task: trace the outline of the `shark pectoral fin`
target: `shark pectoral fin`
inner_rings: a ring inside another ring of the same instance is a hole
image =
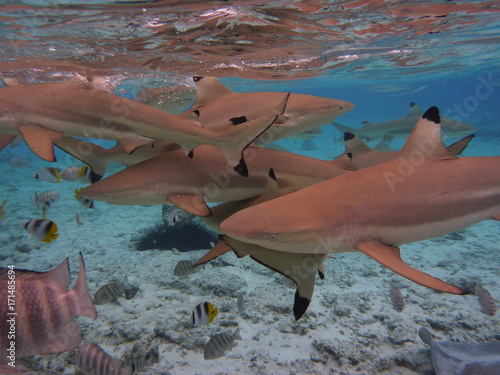
[[[203,196],[196,195],[182,194],[175,194],[177,195],[168,196],[167,199],[172,203],[183,210],[197,216],[210,216],[212,213],[210,209],[204,200]]]
[[[237,126],[227,128],[217,133],[218,137],[218,141],[216,145],[221,151],[227,161],[236,172],[243,176],[248,176],[248,170],[243,155],[243,151],[263,133],[274,124],[278,116],[284,112],[289,98],[290,94],[287,94],[277,107],[271,111],[253,120],[241,124]]]
[[[233,250],[233,248],[231,247],[223,241],[219,241],[216,245],[198,260],[193,264],[193,266],[197,266],[206,263],[211,260],[216,258],[228,252]]]
[[[376,241],[368,241],[359,243],[355,246],[358,250],[400,275],[421,285],[443,292],[455,294],[467,294],[467,291],[447,283],[439,279],[435,278],[404,263],[400,256],[400,251],[398,247],[386,245]]]
[[[322,264],[327,255],[321,254],[310,254],[290,253],[268,249],[257,245],[249,244],[239,241],[225,235],[220,238],[232,248],[238,257],[243,257],[247,255],[259,263],[289,278],[296,283],[297,287],[295,297],[293,310],[296,321],[301,318],[307,309],[313,294],[316,276],[316,272],[323,269]]]
[[[131,136],[122,137],[118,142],[125,150],[128,154],[130,154],[135,151],[138,147],[146,145],[152,142],[154,140],[149,138],[148,138],[137,135],[129,135]]]
[[[0,137],[0,151],[2,150],[14,140],[17,136],[16,134],[1,134]]]
[[[64,135],[63,134],[49,129],[44,128],[38,125],[27,124],[17,125],[17,129],[31,150],[37,155],[43,159],[52,162],[56,161],[53,148],[53,142],[60,138]]]

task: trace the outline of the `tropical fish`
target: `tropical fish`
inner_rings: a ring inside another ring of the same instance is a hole
[[[61,172],[59,169],[50,167],[46,167],[39,169],[39,171],[34,175],[34,179],[35,178],[42,181],[53,183],[60,183],[62,180]]]
[[[128,356],[123,366],[132,365],[135,373],[147,371],[147,367],[148,367],[159,361],[159,353],[157,347],[153,347],[146,353],[143,351],[137,351]]]
[[[262,117],[221,131],[215,131],[203,128],[197,119],[184,119],[147,105],[93,87],[92,82],[73,79],[66,82],[30,84],[0,88],[0,103],[3,108],[9,108],[0,114],[0,134],[2,134],[2,149],[20,133],[32,151],[44,160],[56,161],[52,144],[63,136],[117,140],[130,154],[138,147],[149,143],[156,139],[169,140],[179,144],[188,155],[199,144],[212,144],[220,148],[231,167],[245,175],[246,171],[242,154],[243,150],[268,128],[272,125],[285,108],[288,96],[282,93],[268,111],[261,111]]]
[[[481,305],[485,314],[492,316],[496,315],[497,308],[495,302],[493,298],[488,290],[484,289],[484,287],[478,283],[476,283],[473,288],[474,294],[478,297],[480,305]]]
[[[84,224],[83,219],[82,221],[81,214],[78,212],[76,212],[75,215],[75,220],[78,226],[83,226]]]
[[[193,327],[199,327],[199,326],[211,323],[217,315],[218,309],[213,306],[210,302],[201,303],[195,307],[191,315],[189,322]]]
[[[238,328],[232,334],[228,331],[217,334],[212,337],[211,338],[206,345],[204,351],[204,359],[209,360],[219,358],[223,356],[227,352],[237,345],[236,340],[242,340]]]
[[[458,294],[467,294],[465,290],[444,282],[409,266],[402,261],[398,245],[419,241],[447,234],[464,228],[486,219],[500,220],[500,175],[497,171],[500,164],[500,157],[457,157],[449,152],[442,143],[439,128],[439,110],[432,106],[418,122],[403,148],[392,160],[331,179],[290,194],[241,210],[222,222],[220,226],[222,232],[238,240],[255,244],[277,251],[320,254],[351,251],[360,251],[402,276],[420,284],[440,291]]]
[[[87,199],[81,196],[81,191],[85,188],[80,188],[75,190],[74,195],[75,199],[84,207],[86,208],[93,209],[95,208],[94,201],[89,199]]]
[[[241,126],[242,123],[256,119],[272,109],[275,104],[283,97],[284,93],[278,92],[260,92],[238,93],[234,92],[213,77],[194,77],[197,93],[196,100],[191,109],[177,116],[184,119],[194,119],[200,122],[204,128],[218,131],[229,128]],[[285,110],[278,118],[272,127],[262,133],[257,140],[257,144],[263,144],[294,135],[331,123],[337,117],[350,111],[354,108],[354,104],[339,100],[308,95],[292,93]]]
[[[128,282],[128,278],[126,276],[121,280],[112,282],[101,287],[97,291],[94,296],[94,304],[99,305],[104,304],[116,301],[119,296],[123,296],[129,299],[133,298],[139,289]]]
[[[86,166],[80,167],[74,166],[70,166],[63,172],[62,173],[62,178],[67,181],[80,181],[84,183],[91,183],[91,171],[90,167]]]
[[[80,268],[76,283],[72,290],[68,292],[70,280],[69,260],[65,259],[59,266],[49,272],[39,272],[17,269],[13,266],[0,269],[0,332],[5,333],[0,341],[0,373],[15,373],[18,369],[12,365],[20,358],[27,356],[65,352],[78,346],[82,339],[80,328],[74,319],[80,315],[96,319],[96,310],[88,293],[85,269],[82,253],[80,253]],[[15,329],[15,355],[9,351],[12,344],[8,339],[7,332],[12,332],[13,325]],[[15,285],[15,291],[12,286]]]
[[[182,260],[177,263],[175,267],[173,272],[174,276],[180,277],[184,277],[188,276],[197,272],[202,268],[200,267],[193,267],[193,262],[189,260]]]
[[[434,340],[428,330],[422,327],[418,332],[419,336],[425,344],[430,345],[430,349],[434,370],[437,375],[496,375],[500,373],[500,342],[496,341],[492,342],[478,343],[463,343],[451,341],[442,341]]]
[[[53,221],[46,219],[33,219],[23,224],[25,229],[30,235],[35,237],[40,240],[48,243],[58,238],[57,229],[58,231],[57,225]]]
[[[373,139],[381,138],[385,139],[400,138],[407,138],[411,132],[414,125],[419,119],[423,115],[423,111],[413,102],[411,102],[409,113],[404,117],[377,124],[375,124],[365,121],[361,129],[356,129],[343,126],[338,124],[333,125],[343,133],[348,132],[362,138]],[[455,138],[467,136],[478,131],[478,127],[456,120],[444,117],[440,119],[441,123],[441,135],[445,138]]]
[[[122,361],[114,358],[105,352],[102,348],[97,345],[89,343],[85,343],[77,352],[76,359],[77,366],[89,373],[95,375],[132,375],[134,371],[133,365],[129,365],[124,367]]]
[[[4,200],[0,206],[0,221],[4,221],[5,219],[5,206],[7,202],[7,200]]]
[[[9,161],[9,165],[16,168],[29,167],[30,165],[30,161],[17,156],[13,156]]]
[[[398,312],[402,312],[405,306],[405,301],[404,297],[399,289],[395,285],[391,285],[390,292],[390,296],[393,307],[394,310]]]
[[[51,190],[49,191],[45,191],[39,194],[35,192],[34,195],[34,202],[36,206],[37,207],[41,207],[46,202],[50,200],[53,203],[60,199],[60,194],[55,191]]]

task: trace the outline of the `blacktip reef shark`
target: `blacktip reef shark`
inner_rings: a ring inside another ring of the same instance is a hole
[[[280,188],[285,192],[291,192],[354,170],[346,160],[344,165],[338,161],[326,161],[276,150],[265,149],[253,146],[245,149],[244,154],[248,164],[249,176],[243,177],[229,168],[220,151],[215,146],[203,145],[196,148],[193,158],[187,158],[181,150],[166,152],[155,157],[136,164],[94,183],[81,191],[80,195],[84,198],[121,205],[139,205],[172,203],[195,215],[202,216],[211,215],[205,202],[221,202],[247,199],[260,195],[264,191],[269,168],[274,167],[280,177]]]
[[[285,93],[277,92],[258,92],[236,93],[228,88],[213,77],[194,77],[197,93],[196,101],[191,109],[178,116],[184,119],[193,119],[201,122],[202,126],[208,129],[219,131],[228,127],[237,126],[243,122],[254,119],[271,110],[274,104],[281,99]],[[337,117],[350,111],[354,108],[354,104],[345,101],[303,94],[291,93],[287,106],[283,114],[279,116],[273,126],[258,138],[257,143],[262,144],[270,143],[275,140],[298,134],[330,123]]]
[[[300,319],[306,311],[310,303],[314,290],[316,274],[323,280],[325,274],[323,262],[327,256],[326,254],[310,254],[288,253],[274,250],[236,240],[226,235],[220,235],[221,241],[217,244],[206,254],[196,262],[192,266],[201,265],[227,252],[232,251],[240,258],[249,255],[252,259],[292,280],[296,285],[296,290],[293,309],[294,316],[296,320]],[[242,201],[226,202],[211,208],[213,215],[202,218],[203,222],[216,232],[220,233],[220,222],[239,210],[276,198],[281,195],[274,171],[270,169],[265,191],[260,196]]]
[[[349,132],[361,138],[371,140],[381,138],[388,140],[395,138],[407,138],[416,123],[423,113],[422,109],[411,101],[409,113],[404,117],[376,124],[368,122],[364,122],[361,129],[350,128],[336,123],[333,124],[338,130],[344,133]],[[474,133],[479,130],[477,127],[457,120],[442,117],[441,120],[441,133],[444,138],[457,138],[467,136]]]
[[[343,155],[349,155],[352,164],[355,169],[360,169],[375,165],[392,159],[397,155],[397,151],[380,151],[370,147],[354,134],[346,132],[344,133],[345,151]],[[448,151],[452,154],[456,155],[460,155],[467,146],[474,136],[473,134],[458,141],[447,147]]]
[[[64,136],[117,140],[129,152],[156,139],[172,141],[179,144],[187,154],[200,144],[211,144],[219,148],[230,165],[244,176],[246,169],[242,155],[243,150],[270,126],[274,121],[245,122],[236,127],[231,127],[218,132],[201,127],[199,121],[183,119],[147,105],[95,88],[90,82],[74,79],[63,83],[45,83],[22,85],[0,88],[0,145],[4,147],[13,139],[15,135],[20,134],[34,153],[48,161],[55,161],[53,142]],[[269,111],[262,111],[262,115],[278,108],[275,118],[284,111],[288,96],[284,94],[270,105]]]
[[[422,285],[444,292],[459,294],[467,294],[465,290],[449,284],[415,269],[404,263],[400,256],[399,245],[441,236],[462,229],[486,219],[500,220],[500,157],[456,157],[445,148],[441,140],[438,109],[432,106],[419,120],[403,148],[393,160],[346,174],[281,197],[239,211],[221,223],[220,229],[229,236],[241,241],[280,251],[317,254],[356,251],[362,252],[402,276]]]

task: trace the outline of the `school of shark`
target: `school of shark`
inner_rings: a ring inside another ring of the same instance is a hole
[[[196,216],[219,237],[219,242],[193,265],[183,265],[177,272],[186,273],[232,250],[238,258],[246,256],[293,281],[296,290],[293,305],[293,315],[296,321],[306,314],[313,296],[317,276],[325,280],[325,260],[338,252],[360,252],[395,273],[417,284],[440,292],[461,295],[474,292],[462,285],[455,285],[414,268],[404,261],[404,245],[453,233],[485,220],[500,220],[500,156],[483,157],[459,156],[479,129],[472,125],[442,117],[435,105],[423,111],[413,102],[406,117],[378,124],[367,123],[359,130],[337,124],[337,119],[355,108],[354,104],[343,100],[286,92],[234,92],[213,77],[196,76],[191,80],[196,89],[196,98],[190,109],[176,114],[109,92],[90,79],[76,78],[62,82],[10,85],[0,88],[0,151],[16,140],[22,139],[33,153],[50,163],[56,161],[54,146],[82,162],[86,167],[61,173],[47,168],[37,174],[38,179],[83,179],[89,184],[75,192],[75,198],[90,208],[96,200],[115,205],[174,205],[178,210]],[[76,317],[96,318],[97,295],[92,299],[87,288],[84,253],[80,253],[78,278],[71,291],[68,258],[49,273],[16,269],[16,311],[9,310],[9,303],[0,304],[0,331],[8,332],[13,318],[27,323],[17,333],[17,352],[9,357],[11,343],[7,335],[0,336],[0,374],[15,374],[32,370],[12,363],[23,357],[68,351],[78,347],[83,340]],[[343,135],[345,151],[334,160],[322,160],[271,147],[274,141],[303,134],[332,123]],[[79,349],[77,361],[80,368],[91,373],[98,368],[106,368],[109,374],[131,374],[141,367],[136,363],[123,363],[111,357],[99,346],[86,344]],[[44,216],[58,196],[35,197],[43,207],[44,218],[26,222],[25,227],[29,234],[46,243],[57,239],[57,226]],[[231,349],[241,337],[238,330],[212,338],[205,349],[205,359],[218,358]],[[102,290],[100,299],[132,298],[137,291],[124,280],[107,286]],[[189,322],[194,326],[208,324],[218,315],[217,309],[209,302],[196,307]],[[0,301],[9,301],[12,269],[0,267]],[[401,150],[379,150],[368,146],[364,141],[406,139]],[[498,352],[487,366],[500,372]],[[116,146],[103,149],[98,140],[116,140]],[[109,174],[111,162],[121,163],[125,168]],[[462,138],[448,147],[442,142],[448,138]],[[437,344],[428,337],[431,348]]]

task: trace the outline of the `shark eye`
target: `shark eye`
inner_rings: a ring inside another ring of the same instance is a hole
[[[269,234],[269,240],[274,241],[276,241],[278,238],[278,234]]]

